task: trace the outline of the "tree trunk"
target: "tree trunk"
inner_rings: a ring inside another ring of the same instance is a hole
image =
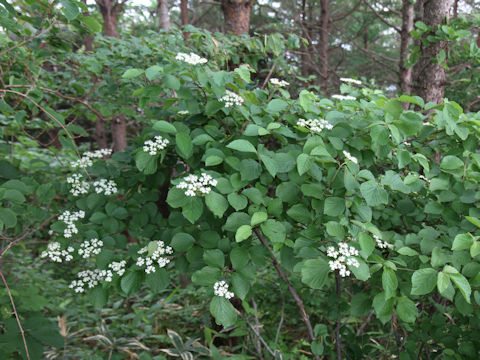
[[[123,9],[123,3],[117,2],[114,0],[96,0],[104,21],[104,26],[103,31],[105,36],[118,37],[118,17]],[[121,114],[111,121],[111,127],[114,151],[122,152],[127,145],[127,134],[126,119],[125,115]],[[99,129],[101,128],[101,124],[99,124]],[[97,119],[98,122],[101,119]]]
[[[444,68],[436,62],[436,57],[442,49],[445,53],[447,49],[447,45],[446,41],[429,43],[426,39],[428,36],[433,35],[439,25],[445,22],[453,3],[453,0],[430,0],[423,3],[423,18],[426,25],[432,27],[432,33],[424,34],[423,38],[427,44],[421,44],[420,49],[420,57],[414,68],[414,93],[422,98],[426,101],[436,103],[442,103],[444,95],[444,88],[446,80],[446,72]]]
[[[95,136],[99,149],[103,149],[108,148],[107,137],[107,135],[105,129],[105,122],[103,118],[97,118],[95,122]]]
[[[328,78],[329,62],[328,53],[329,43],[328,30],[330,17],[329,10],[329,0],[321,0],[321,6],[320,29],[320,42],[319,46],[320,54],[320,66],[321,80],[322,82],[321,87],[325,96],[329,95],[328,94]]]
[[[84,38],[84,43],[86,52],[91,52],[93,49],[93,43],[94,37],[92,34],[88,33],[87,33]],[[86,11],[81,15],[85,16],[89,16],[89,11]],[[82,0],[85,5],[87,5],[87,0]]]
[[[170,20],[168,10],[168,5],[167,0],[157,0],[157,13],[159,24],[159,29],[165,30],[168,31],[170,30]]]
[[[188,5],[188,0],[181,0],[180,6],[181,16],[181,22],[182,26],[188,25],[189,24]],[[187,40],[189,37],[190,33],[184,31],[183,34],[184,40]]]
[[[124,150],[127,145],[126,136],[126,129],[127,131],[126,122],[126,117],[124,114],[120,114],[119,116],[113,119],[112,124],[112,132],[113,144],[113,148],[115,152],[120,152]]]
[[[410,57],[409,54],[409,48],[413,42],[412,36],[410,34],[414,27],[414,6],[411,0],[403,0],[402,13],[402,23],[401,34],[400,55],[399,65],[400,75],[400,86],[403,94],[411,94],[412,88],[412,68],[406,65]]]
[[[253,3],[254,0],[222,0],[222,9],[224,16],[225,29],[225,33],[231,32],[236,35],[244,34],[249,32],[250,19],[250,15]]]
[[[306,46],[305,46],[303,41],[301,41],[301,73],[303,77],[307,77],[309,74],[308,58]],[[307,34],[306,13],[306,0],[302,0],[301,15],[301,20],[302,36],[303,38],[307,38]]]

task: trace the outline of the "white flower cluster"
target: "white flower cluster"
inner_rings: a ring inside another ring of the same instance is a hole
[[[181,61],[183,61],[191,65],[203,64],[207,63],[208,59],[203,58],[196,54],[191,52],[190,54],[180,52],[176,55],[175,59]]]
[[[349,152],[344,150],[343,153],[346,158],[351,161],[355,163],[356,164],[358,164],[358,159],[350,154]]]
[[[162,150],[169,144],[169,140],[164,138],[160,136],[155,136],[154,141],[152,140],[146,140],[143,146],[143,151],[150,154],[151,156],[157,155],[158,152]]]
[[[201,194],[208,194],[211,190],[211,186],[217,186],[217,180],[213,179],[209,174],[202,173],[200,177],[192,174],[185,177],[182,182],[179,183],[176,187],[180,189],[185,189],[185,195],[192,197]]]
[[[356,100],[356,98],[352,96],[347,95],[343,95],[335,94],[336,95],[332,95],[331,97],[338,100]]]
[[[106,195],[112,195],[116,193],[118,191],[116,183],[112,180],[108,180],[103,178],[94,182],[93,185],[97,194],[99,194],[103,193]]]
[[[358,268],[360,265],[357,259],[352,256],[358,256],[359,254],[358,250],[344,242],[340,242],[338,250],[331,246],[327,248],[327,256],[334,259],[329,261],[329,266],[332,271],[339,270],[340,276],[345,277],[350,275],[350,271],[347,270],[347,266],[352,266]]]
[[[220,101],[225,103],[225,107],[232,107],[235,105],[241,106],[244,102],[243,98],[238,95],[232,91],[226,90],[226,94],[221,98],[220,97]]]
[[[100,253],[103,245],[102,241],[95,238],[94,238],[90,240],[86,240],[80,245],[80,249],[78,250],[78,254],[82,256],[84,259],[89,258],[93,255],[96,255]]]
[[[85,216],[85,212],[81,210],[77,212],[70,213],[70,211],[66,210],[59,216],[59,220],[64,222],[67,226],[67,227],[64,231],[64,238],[68,238],[72,237],[73,234],[77,234],[78,230],[74,222],[84,218]]]
[[[323,119],[300,119],[297,121],[297,125],[305,128],[314,133],[320,133],[324,129],[330,130],[333,129],[333,125],[332,125],[327,121]]]
[[[112,149],[99,149],[101,150],[96,150],[92,152],[88,151],[84,153],[83,157],[78,160],[71,162],[70,165],[74,168],[79,168],[77,167],[83,168],[88,167],[93,165],[93,159],[100,159],[106,156],[107,156],[111,155],[112,151]]]
[[[214,295],[221,297],[225,297],[227,299],[234,297],[234,293],[229,291],[228,290],[229,286],[224,280],[217,282],[214,285]]]
[[[171,260],[161,255],[169,254],[173,254],[173,249],[169,246],[165,246],[164,241],[156,241],[157,245],[157,249],[155,250],[151,256],[142,257],[138,257],[137,260],[136,265],[140,267],[145,267],[145,271],[147,274],[152,273],[156,271],[155,262],[161,268],[165,267]],[[143,254],[149,251],[147,247],[142,247],[138,252],[138,254]]]
[[[70,176],[72,177],[67,177],[67,183],[72,184],[72,189],[71,187],[70,191],[74,196],[84,195],[82,194],[87,194],[90,187],[90,185],[87,181],[83,180],[83,176],[80,174],[75,174],[75,173]]]
[[[359,80],[354,79],[350,78],[340,78],[340,81],[347,83],[350,83],[360,85],[363,83]]]
[[[71,261],[74,257],[70,254],[74,252],[74,248],[70,246],[66,249],[64,250],[60,250],[61,246],[59,242],[52,242],[47,245],[47,250],[43,251],[41,254],[41,258],[43,258],[48,257],[51,261],[61,263],[64,261],[67,262]]]
[[[188,115],[189,113],[189,111],[187,110],[182,110],[178,111],[178,114],[181,115]]]
[[[82,271],[77,274],[78,279],[73,281],[68,287],[72,289],[77,293],[84,293],[86,284],[90,288],[94,287],[103,281],[110,282],[112,281],[113,274],[111,270],[102,270],[96,269],[92,271],[90,270],[86,270]]]
[[[382,249],[388,248],[389,249],[394,249],[394,245],[384,241],[380,239],[380,237],[376,235],[373,235],[374,238],[378,247]]]
[[[114,272],[118,274],[116,275],[122,276],[125,272],[126,261],[124,260],[123,260],[119,262],[113,262],[107,266]]]
[[[277,78],[271,78],[270,81],[271,84],[278,87],[284,87],[290,85],[289,82],[288,82],[284,80],[280,80]]]

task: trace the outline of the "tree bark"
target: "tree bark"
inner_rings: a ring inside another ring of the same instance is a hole
[[[244,34],[249,32],[250,19],[250,15],[254,0],[222,0],[222,9],[224,16],[225,29],[225,33],[231,32],[236,35]]]
[[[168,5],[167,0],[157,0],[157,9],[156,7],[159,24],[159,29],[165,30],[168,31],[170,30],[170,20],[168,10]]]
[[[104,26],[103,31],[105,36],[108,36],[118,38],[118,17],[123,10],[124,2],[112,0],[96,0],[104,21]],[[126,119],[125,115],[121,114],[111,121],[111,127],[114,151],[122,152],[127,145],[127,134]],[[97,128],[101,129],[103,125],[99,124]],[[101,119],[97,119],[98,122]]]
[[[321,80],[322,82],[321,87],[325,96],[329,95],[328,94],[328,81],[329,59],[328,55],[329,41],[329,22],[330,18],[329,7],[329,0],[321,0],[320,32],[320,42],[319,46],[320,54],[320,66]]]
[[[113,144],[113,148],[115,152],[120,152],[124,151],[125,147],[127,146],[126,135],[126,129],[127,131],[126,122],[126,116],[123,114],[121,114],[112,120],[112,132]]]
[[[444,92],[444,88],[446,80],[446,72],[444,68],[436,62],[436,58],[440,51],[447,51],[447,42],[443,41],[439,42],[430,42],[426,39],[429,35],[433,35],[437,27],[445,21],[453,4],[453,0],[429,0],[424,2],[423,7],[423,20],[426,25],[432,27],[432,32],[423,35],[424,40],[420,45],[420,57],[414,68],[414,79],[413,92],[428,102],[439,103],[443,102]]]
[[[188,0],[181,0],[180,7],[181,22],[182,26],[188,25],[189,24],[188,5]],[[183,35],[184,40],[187,40],[189,37],[190,33],[185,31],[184,30]]]
[[[93,49],[93,43],[94,37],[92,34],[88,33],[87,33],[84,38],[84,43],[86,52],[91,52]],[[81,15],[85,16],[89,16],[89,11],[86,11]],[[87,0],[82,0],[85,5],[87,5]]]
[[[409,48],[413,42],[412,37],[410,33],[414,28],[414,5],[411,0],[403,0],[402,13],[402,20],[400,52],[399,68],[400,72],[400,86],[402,93],[407,94],[411,94],[412,88],[412,68],[406,65],[410,57],[409,52]]]
[[[309,68],[307,50],[306,46],[305,46],[303,41],[301,41],[301,73],[303,77],[307,77],[309,74]],[[301,19],[302,37],[308,40],[307,28],[306,19],[306,0],[302,0],[301,13]]]

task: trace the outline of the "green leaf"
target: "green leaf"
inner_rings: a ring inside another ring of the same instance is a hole
[[[444,157],[443,158],[440,164],[441,169],[450,170],[455,170],[463,167],[464,166],[464,162],[457,157],[452,155],[448,155]]]
[[[227,197],[228,201],[233,208],[237,211],[244,209],[248,205],[248,201],[246,197],[242,195],[235,193],[230,193]]]
[[[310,211],[305,205],[301,204],[296,204],[287,210],[287,215],[297,222],[299,223],[303,223],[308,224],[312,222],[312,215]]]
[[[143,273],[138,271],[134,271],[136,272],[130,272],[126,275],[122,277],[120,284],[122,290],[127,296],[131,295],[137,291],[140,287],[142,283],[143,277]]]
[[[267,105],[266,110],[268,113],[275,114],[279,113],[283,111],[288,107],[288,103],[283,100],[279,99],[272,99]]]
[[[233,268],[238,270],[244,267],[248,263],[249,259],[249,255],[248,251],[242,248],[238,247],[235,247],[230,253],[230,258],[232,265]]]
[[[286,234],[286,229],[284,225],[280,222],[272,219],[268,219],[267,221],[261,224],[261,229],[264,234],[269,238],[272,243],[281,243],[285,242]]]
[[[182,252],[186,251],[190,248],[192,247],[195,242],[195,240],[191,235],[187,233],[180,232],[176,234],[175,234],[172,239],[171,241],[171,245],[176,252]]]
[[[153,129],[167,133],[171,133],[173,134],[177,133],[177,130],[174,125],[164,120],[158,120],[160,121],[155,121],[153,124]]]
[[[267,213],[263,212],[255,212],[252,216],[250,224],[252,227],[262,223],[266,221],[268,218],[268,217]]]
[[[17,223],[17,221],[15,213],[9,209],[5,208],[0,208],[0,224],[4,224],[6,228],[10,228],[15,226]]]
[[[227,327],[234,325],[237,319],[237,314],[235,309],[228,299],[223,297],[215,296],[211,299],[210,307],[210,311],[215,319],[217,324]]]
[[[238,297],[243,300],[244,300],[249,291],[251,286],[250,285],[249,280],[243,276],[239,273],[235,273],[231,275],[232,290],[237,298]]]
[[[467,302],[468,303],[470,304],[471,302],[470,298],[471,294],[471,287],[468,281],[463,275],[459,273],[454,273],[456,274],[449,274],[451,281],[457,286]]]
[[[126,70],[124,74],[123,73],[122,78],[127,79],[135,78],[144,73],[144,70],[140,69],[133,68]]]
[[[181,85],[179,79],[176,77],[170,74],[169,74],[165,76],[163,80],[163,84],[168,88],[175,90],[179,90]]]
[[[328,264],[325,260],[321,259],[309,259],[304,262],[301,269],[302,282],[314,289],[321,289],[325,283],[329,272],[330,268]]]
[[[396,308],[398,316],[401,320],[406,321],[404,322],[414,323],[418,314],[418,310],[413,301],[408,298],[404,296],[397,299],[397,306]]]
[[[384,106],[384,111],[389,114],[393,116],[395,119],[399,118],[400,114],[403,112],[403,108],[401,103],[398,100],[394,99],[390,99]]]
[[[384,267],[384,268],[382,276],[382,284],[385,294],[386,299],[393,297],[395,295],[397,287],[398,287],[398,281],[397,277],[395,273],[392,269]]]
[[[474,258],[480,254],[480,243],[479,241],[475,241],[472,245],[470,249],[470,253],[472,258]]]
[[[203,256],[205,263],[209,266],[221,268],[223,268],[225,264],[225,258],[224,254],[221,250],[217,249],[214,249],[210,250],[205,250]]]
[[[13,189],[7,189],[2,193],[0,193],[1,195],[1,199],[11,201],[17,203],[22,203],[26,200],[24,196],[20,191]]]
[[[451,283],[449,274],[447,274],[443,272],[439,272],[437,276],[437,289],[442,295]]]
[[[434,269],[430,268],[423,268],[425,269],[420,269],[414,272],[412,276],[412,286],[411,295],[425,295],[431,292],[434,288],[436,284],[437,277],[437,273]]]
[[[89,28],[94,32],[101,32],[102,30],[102,25],[98,22],[94,16],[83,16],[80,18],[80,22],[87,26]]]
[[[458,234],[455,238],[453,242],[451,250],[463,250],[470,249],[474,241],[474,237],[469,233],[464,233],[466,234]]]
[[[376,295],[373,300],[373,307],[378,318],[384,324],[390,320],[392,316],[393,312],[394,298],[386,299],[384,291]]]
[[[249,141],[241,139],[239,139],[233,141],[227,145],[227,149],[228,148],[242,152],[255,153],[257,153],[257,150],[255,148]]]
[[[169,191],[167,197],[167,203],[173,208],[177,208],[181,207],[186,204],[187,200],[188,200],[186,195],[184,194],[184,190],[176,188],[177,187],[172,187]]]
[[[221,195],[216,192],[212,191],[210,193],[205,196],[205,202],[207,206],[214,215],[220,218],[222,217],[225,212],[228,208],[228,203],[224,196]]]
[[[69,0],[62,0],[60,1],[63,6],[63,12],[68,21],[70,21],[76,18],[80,13],[80,12],[77,5],[73,2]]]
[[[369,235],[363,232],[362,231],[359,235],[359,243],[362,250],[365,254],[367,257],[372,253],[375,248],[376,243],[374,239]]]
[[[192,155],[193,147],[192,141],[190,137],[187,133],[183,132],[180,132],[176,134],[176,146],[178,150],[178,153],[182,158],[187,159]]]
[[[162,268],[159,268],[154,272],[146,275],[146,282],[147,286],[151,289],[153,293],[158,293],[168,287],[170,283],[170,278],[169,273],[166,269]]]
[[[252,229],[250,225],[243,225],[239,227],[236,232],[235,237],[236,242],[241,242],[249,238],[252,234]]]
[[[163,69],[161,66],[157,65],[152,65],[154,66],[151,66],[145,70],[145,74],[147,78],[147,79],[151,81],[159,78],[163,71]]]
[[[215,282],[219,281],[221,277],[221,271],[219,268],[215,267],[206,266],[192,274],[192,282],[195,284],[203,286],[213,286]]]
[[[264,165],[268,172],[272,177],[275,177],[278,171],[278,165],[276,161],[272,158],[264,155],[260,155],[260,159]]]
[[[309,171],[313,163],[313,158],[306,154],[303,153],[298,156],[297,161],[297,168],[299,175],[303,175],[305,173]]]
[[[388,204],[388,193],[374,180],[370,180],[365,182],[360,185],[360,190],[363,197],[366,201],[369,206],[377,206],[383,204]]]
[[[136,154],[136,158],[135,159],[137,168],[144,173],[148,175],[149,174],[154,174],[157,170],[158,165],[157,164],[158,160],[158,156],[152,156],[147,153],[141,151]]]
[[[203,212],[203,203],[201,199],[195,196],[196,197],[187,197],[186,203],[182,206],[182,213],[188,221],[189,220],[192,224],[194,223],[199,219]]]
[[[334,217],[340,216],[345,210],[345,201],[343,198],[335,197],[329,197],[325,199],[324,210],[324,214]]]

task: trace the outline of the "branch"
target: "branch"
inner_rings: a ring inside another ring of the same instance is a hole
[[[309,336],[311,342],[315,341],[315,338],[312,326],[310,322],[309,317],[306,311],[302,300],[288,278],[283,271],[276,258],[274,254],[270,248],[262,233],[257,229],[253,230],[262,244],[269,252],[274,266],[277,272],[280,277],[287,285],[288,289],[295,301],[300,312],[302,319],[306,325]],[[316,354],[314,359],[320,359]]]
[[[337,360],[342,360],[342,351],[340,335],[341,322],[341,318],[340,313],[337,318],[335,332],[335,344],[337,355]],[[341,289],[340,276],[338,270],[335,271],[336,289],[336,293],[340,298],[341,293]]]
[[[347,17],[355,11],[356,11],[361,4],[363,0],[359,0],[353,8],[334,17],[333,16],[331,21],[334,22],[344,19],[346,17]]]
[[[401,33],[401,29],[392,24],[386,19],[380,15],[368,1],[369,0],[363,0],[364,2],[381,21],[387,25],[387,26],[391,27],[399,33]]]
[[[14,303],[13,298],[5,278],[2,272],[0,270],[0,276],[5,286],[10,299],[11,305],[12,303],[13,312],[16,318],[17,322],[23,341],[26,354],[27,360],[31,360],[30,359],[28,348],[25,337],[24,331],[21,325],[19,317]]]
[[[0,52],[0,56],[1,56],[35,39],[48,32],[54,24],[55,23],[53,23],[49,25],[49,27],[28,38],[13,46]]]

